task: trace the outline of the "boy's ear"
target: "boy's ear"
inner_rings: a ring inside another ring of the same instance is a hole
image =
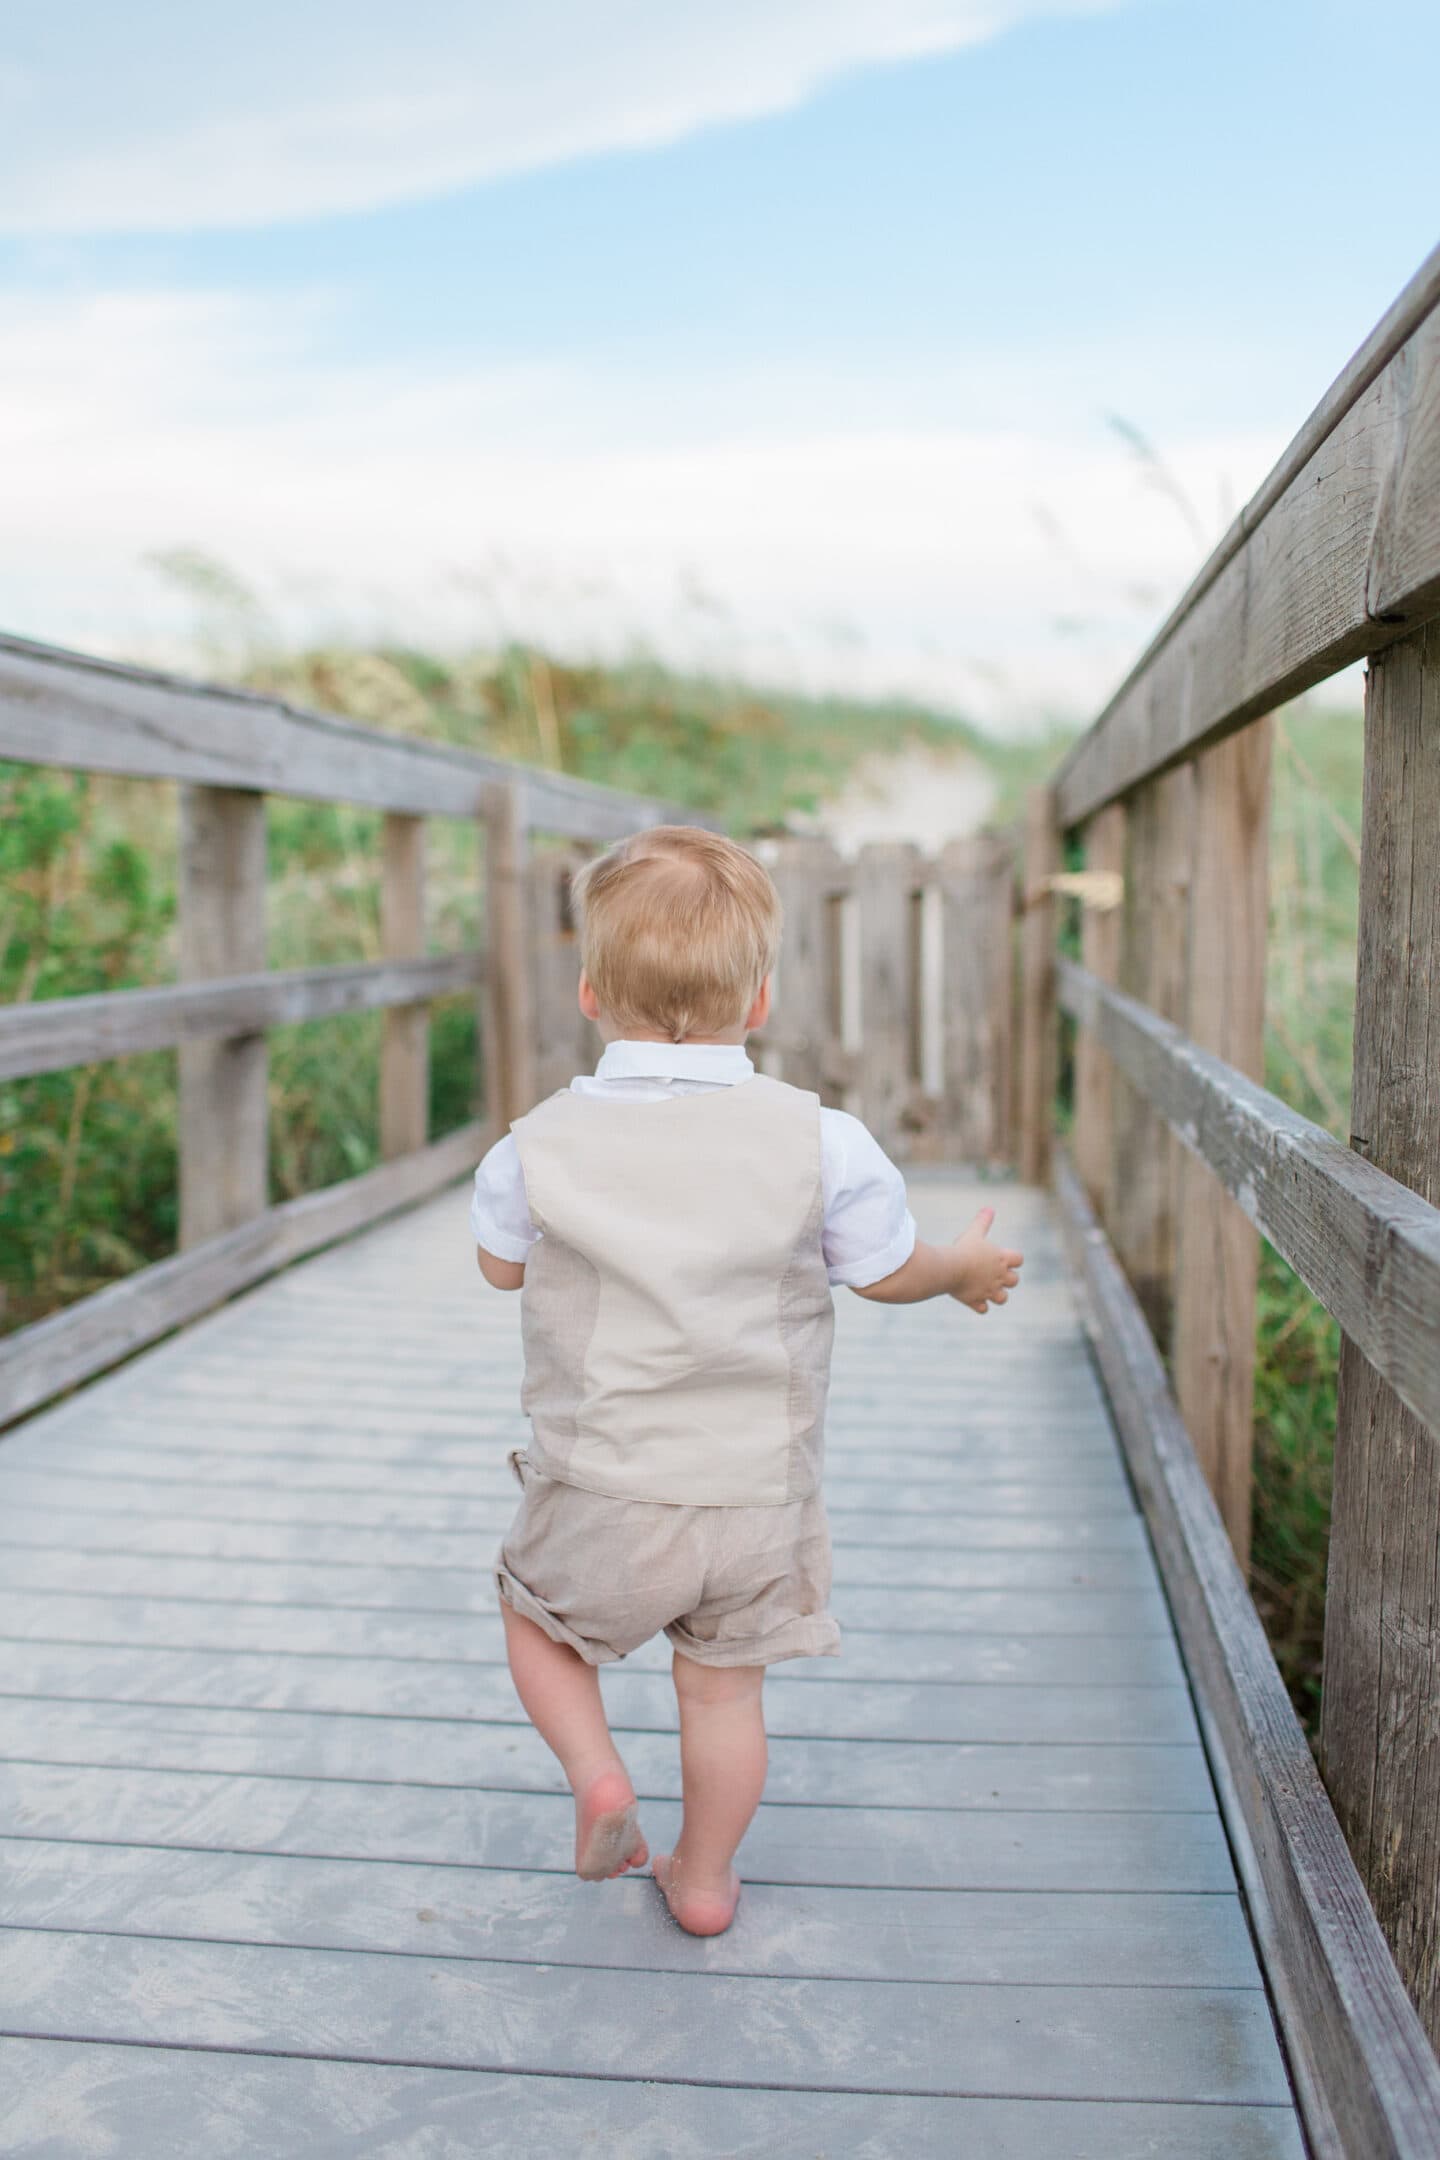
[[[770,1015],[772,1002],[772,977],[767,975],[763,982],[745,1021],[745,1027],[747,1031],[757,1030],[764,1027]]]
[[[600,1006],[586,973],[582,970],[579,979],[577,1002],[582,1016],[592,1023],[597,1023],[600,1016]]]

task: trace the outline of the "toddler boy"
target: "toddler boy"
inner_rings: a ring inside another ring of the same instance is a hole
[[[520,1290],[530,1448],[511,1457],[524,1494],[495,1569],[511,1670],[523,1707],[560,1762],[577,1801],[576,1870],[598,1880],[646,1863],[634,1791],[607,1724],[596,1669],[664,1631],[671,1641],[681,1740],[683,1823],[674,1851],[652,1866],[675,1920],[694,1935],[719,1934],[732,1922],[740,1887],[732,1861],[761,1797],[767,1764],[761,1690],[767,1665],[794,1656],[836,1654],[840,1635],[827,1610],[831,1553],[819,1485],[836,1283],[880,1302],[906,1303],[947,1294],[983,1313],[1017,1284],[1021,1255],[988,1244],[989,1208],[950,1246],[919,1243],[899,1173],[860,1122],[798,1089],[755,1073],[743,1044],[767,1020],[781,925],[779,897],[763,866],[738,845],[696,827],[656,827],[587,864],[574,886],[583,931],[579,1004],[607,1045],[597,1067],[517,1121],[477,1170],[471,1217],[482,1274],[495,1288]]]

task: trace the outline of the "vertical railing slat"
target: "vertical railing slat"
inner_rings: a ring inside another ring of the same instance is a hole
[[[1347,1339],[1342,1343],[1325,1631],[1322,1760],[1326,1783],[1385,1932],[1433,2041],[1440,2040],[1440,1722],[1440,1435],[1426,1430]],[[1351,1144],[1366,1160],[1440,1205],[1440,626],[1434,625],[1370,660],[1367,692]],[[1385,1253],[1370,1254],[1371,1268],[1384,1269]]]
[[[184,1044],[179,1051],[179,1244],[187,1249],[264,1213],[268,1197],[267,1041],[263,1033]],[[266,810],[263,794],[196,784],[180,788],[178,972],[183,982],[262,971],[266,965]]]
[[[386,1009],[383,1020],[380,1065],[380,1141],[382,1157],[389,1160],[424,1146],[428,1135],[429,1056],[429,1007],[424,1002]],[[381,942],[385,959],[423,958],[425,950],[425,820],[417,816],[388,812],[382,825]]]
[[[1047,786],[1031,789],[1026,806],[1022,884],[1022,974],[1018,1090],[1018,1165],[1021,1178],[1034,1185],[1049,1182],[1057,1077],[1058,1029],[1055,958],[1056,908],[1050,881],[1060,868],[1060,841],[1053,788]]]
[[[1189,902],[1188,1035],[1250,1078],[1263,1078],[1265,982],[1268,915],[1268,847],[1272,729],[1264,719],[1196,757],[1192,798],[1194,843]],[[1258,1238],[1253,1227],[1206,1166],[1188,1152],[1182,1157],[1177,1233],[1173,1370],[1176,1398],[1240,1564],[1247,1565],[1250,1539]]]

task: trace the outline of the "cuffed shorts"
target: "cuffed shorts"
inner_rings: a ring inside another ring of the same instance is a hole
[[[501,1599],[594,1665],[622,1658],[661,1631],[691,1660],[716,1667],[763,1665],[793,1657],[838,1654],[840,1629],[827,1610],[831,1572],[829,1536],[821,1494],[774,1507],[685,1506],[616,1498],[550,1478],[517,1449],[509,1458],[523,1489],[522,1503],[496,1559],[496,1584]]]

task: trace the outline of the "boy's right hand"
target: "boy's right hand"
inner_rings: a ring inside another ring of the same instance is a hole
[[[949,1295],[978,1313],[985,1314],[990,1304],[1005,1304],[1009,1291],[1018,1285],[1023,1256],[1020,1252],[989,1244],[989,1234],[995,1218],[994,1208],[982,1208],[965,1231],[953,1241],[950,1251],[956,1263],[957,1279]]]

